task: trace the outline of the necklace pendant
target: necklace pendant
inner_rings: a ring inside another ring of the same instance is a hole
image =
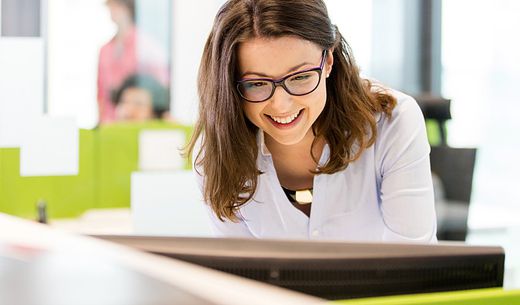
[[[302,205],[306,205],[312,203],[313,197],[312,191],[309,189],[307,189],[305,190],[296,191],[295,194],[295,199],[298,204]]]

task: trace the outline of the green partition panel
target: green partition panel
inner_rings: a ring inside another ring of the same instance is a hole
[[[76,217],[86,210],[93,208],[130,207],[130,174],[138,168],[138,139],[140,131],[146,129],[169,129],[182,130],[186,135],[187,140],[191,134],[193,127],[158,121],[139,124],[114,124],[91,130],[80,130],[79,165],[79,174],[70,176],[30,177],[20,177],[19,149],[0,149],[0,212],[31,219],[36,219],[36,202],[41,199],[47,201],[49,218]],[[185,167],[190,167],[187,161]]]
[[[97,154],[98,158],[97,162],[99,171],[98,178],[98,189],[97,208],[112,207],[128,207],[130,204],[130,177],[132,172],[138,170],[138,143],[139,133],[143,130],[154,129],[152,130],[169,129],[182,130],[186,135],[186,140],[191,134],[191,127],[174,124],[162,121],[154,121],[140,124],[132,123],[121,123],[100,127],[99,132],[97,150]]]
[[[501,288],[491,288],[487,289],[481,289],[461,291],[422,294],[382,297],[366,298],[329,302],[332,304],[345,305],[506,305],[520,305],[520,290],[504,290]]]
[[[79,171],[77,176],[61,176],[49,178],[53,181],[54,195],[57,202],[48,201],[48,212],[50,218],[57,218],[75,216],[79,215],[84,211],[92,207],[92,203],[96,200],[98,190],[96,180],[98,173],[98,169],[95,160],[96,156],[92,152],[94,151],[96,143],[96,134],[90,130],[80,130],[79,159]]]
[[[48,217],[67,217],[76,216],[86,209],[90,207],[95,200],[95,171],[94,164],[91,159],[94,148],[94,134],[87,130],[80,130],[79,135],[80,139],[79,152],[79,174],[70,176],[26,177],[20,177],[20,160],[18,148],[0,149],[1,158],[0,179],[0,211],[13,215],[31,219],[36,218],[36,202],[44,199],[48,204]]]
[[[137,139],[140,128],[136,125],[119,125],[102,127],[98,130],[99,134],[97,145],[97,161],[99,173],[98,174],[98,193],[96,208],[111,207],[128,207],[130,204],[130,174],[138,169],[138,143]]]

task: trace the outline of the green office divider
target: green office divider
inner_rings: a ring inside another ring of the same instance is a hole
[[[26,218],[36,218],[36,201],[45,200],[48,204],[48,217],[57,217],[76,216],[81,212],[91,206],[95,199],[95,174],[91,157],[93,149],[93,132],[86,130],[80,130],[79,165],[79,174],[72,176],[34,177],[20,177],[20,166],[19,149],[1,149],[2,157],[1,180],[0,211]]]
[[[99,173],[98,178],[98,189],[97,208],[108,207],[125,207],[129,206],[130,198],[130,174],[138,169],[138,143],[137,139],[139,130],[139,126],[127,125],[119,125],[117,126],[102,127],[99,131],[97,150],[97,161]]]
[[[49,218],[77,217],[87,209],[98,208],[121,207],[129,207],[130,201],[130,173],[138,169],[138,139],[140,131],[147,129],[172,129],[184,131],[188,140],[192,131],[192,127],[163,122],[149,122],[140,124],[114,124],[91,130],[80,130],[79,165],[79,174],[70,176],[30,177],[20,177],[20,168],[19,149],[0,149],[0,212],[31,219],[36,219],[36,202],[41,199],[47,201]],[[184,167],[189,168],[188,162]]]
[[[407,295],[403,295],[383,297],[365,298],[348,300],[331,302],[331,304],[346,305],[506,305],[520,305],[520,290],[504,290],[501,288],[491,288],[489,289],[481,289],[461,291],[433,293],[425,294]]]
[[[103,127],[99,130],[97,162],[99,171],[98,178],[98,197],[99,208],[108,207],[128,207],[130,202],[130,177],[132,172],[138,170],[138,139],[140,131],[151,129],[155,130],[166,129],[174,129],[183,131],[186,135],[187,140],[191,134],[191,127],[187,126],[174,125],[160,121],[138,124],[134,123],[128,124],[120,124]]]
[[[96,155],[92,153],[94,151],[96,143],[96,133],[89,130],[80,130],[79,159],[79,171],[77,176],[63,176],[47,178],[52,180],[53,184],[53,192],[55,197],[48,200],[48,212],[50,218],[59,218],[64,217],[77,216],[87,209],[92,208],[92,203],[97,201],[96,200],[98,190],[96,186],[97,169],[97,165],[95,161]]]

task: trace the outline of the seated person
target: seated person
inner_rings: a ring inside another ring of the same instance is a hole
[[[113,100],[115,105],[116,119],[120,121],[128,121],[141,122],[154,119],[167,119],[169,116],[169,94],[167,89],[163,86],[154,78],[148,75],[134,74],[127,78],[117,90],[113,93]]]

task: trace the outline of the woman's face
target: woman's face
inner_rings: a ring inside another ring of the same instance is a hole
[[[323,110],[326,102],[326,92],[325,79],[331,71],[333,60],[332,54],[328,51],[318,87],[312,92],[306,95],[300,96],[291,95],[280,86],[276,87],[274,94],[266,101],[258,103],[243,101],[243,109],[247,118],[255,125],[264,131],[268,137],[283,145],[291,145],[299,143],[304,137],[312,132],[311,127]],[[240,44],[238,51],[239,79],[266,78],[277,80],[293,73],[319,67],[322,59],[323,50],[318,45],[300,38],[291,36],[276,38],[255,38]]]
[[[107,0],[105,3],[109,9],[110,15],[111,20],[118,26],[132,22],[132,14],[129,8],[124,4],[119,1],[115,0]]]
[[[152,96],[148,90],[141,88],[131,87],[124,90],[121,96],[120,101],[116,107],[116,116],[118,120],[140,122],[152,119],[154,118],[153,107],[153,100]]]

